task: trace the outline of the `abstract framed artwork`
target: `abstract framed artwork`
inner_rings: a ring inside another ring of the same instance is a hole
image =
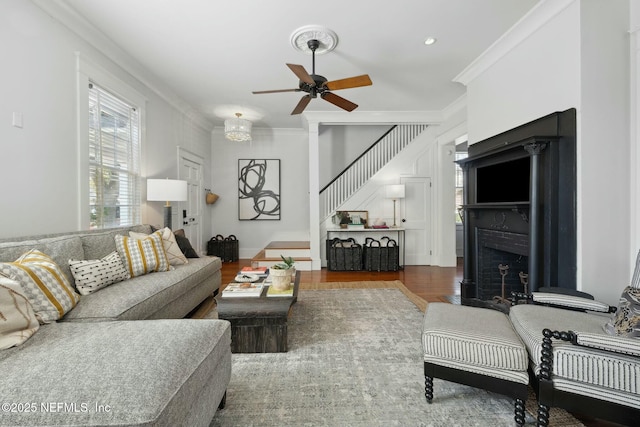
[[[238,164],[238,194],[239,220],[280,220],[281,211],[280,206],[280,159],[239,159]]]

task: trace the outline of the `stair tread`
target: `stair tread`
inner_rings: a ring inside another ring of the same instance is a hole
[[[262,250],[251,259],[257,261],[261,260],[264,261],[281,261],[281,257],[267,257],[264,250]],[[295,257],[295,261],[311,261],[311,257]]]
[[[269,250],[276,249],[310,249],[310,241],[272,241],[264,248]]]
[[[252,260],[259,261],[281,261],[281,257],[270,257],[266,256],[266,254],[265,250],[262,250],[252,258]],[[313,260],[309,257],[295,257],[295,261],[310,261]]]

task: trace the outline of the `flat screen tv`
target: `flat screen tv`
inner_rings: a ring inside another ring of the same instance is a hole
[[[522,158],[477,168],[476,173],[476,203],[482,203],[523,202],[529,202],[530,176],[530,157],[524,157]]]

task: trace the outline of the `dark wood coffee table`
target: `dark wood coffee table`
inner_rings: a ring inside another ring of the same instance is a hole
[[[231,322],[231,349],[233,353],[254,353],[287,352],[287,320],[291,307],[297,300],[300,277],[299,270],[295,275],[293,295],[289,297],[267,297],[268,286],[264,288],[260,297],[223,297],[221,293],[216,297],[218,317]]]

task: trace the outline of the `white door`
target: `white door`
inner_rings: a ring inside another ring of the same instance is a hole
[[[431,179],[428,177],[406,177],[401,179],[401,183],[405,185],[405,198],[400,200],[400,223],[397,224],[405,229],[405,265],[431,265],[431,243],[432,239],[431,232]]]
[[[179,214],[180,228],[185,229],[185,235],[198,253],[203,253],[202,232],[202,223],[201,225],[203,202],[205,195],[203,189],[203,159],[198,156],[183,149],[179,148],[179,168],[178,173],[179,179],[187,181],[188,191],[188,201],[181,203]]]

